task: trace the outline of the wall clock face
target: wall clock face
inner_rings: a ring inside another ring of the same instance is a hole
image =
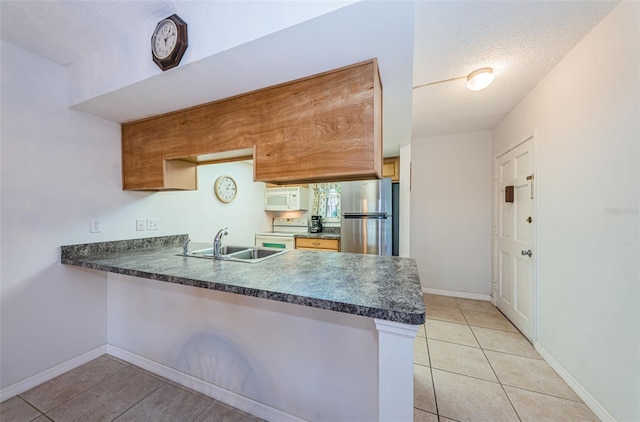
[[[221,176],[216,179],[214,186],[214,191],[217,198],[221,201],[225,203],[229,203],[235,199],[237,191],[237,187],[236,183],[234,179],[228,176]]]
[[[175,14],[158,23],[151,38],[151,47],[153,60],[163,71],[174,67],[178,65],[186,50],[188,45],[187,32],[187,24]]]

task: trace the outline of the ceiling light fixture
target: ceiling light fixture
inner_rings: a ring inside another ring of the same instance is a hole
[[[473,71],[467,76],[462,76],[439,81],[422,84],[412,87],[415,89],[424,87],[462,79],[467,79],[466,87],[470,90],[475,91],[482,90],[491,84],[495,77],[493,73],[493,68],[487,67]]]
[[[495,77],[492,68],[487,67],[476,70],[470,73],[467,77],[467,81],[466,86],[469,90],[476,91],[481,90],[487,87],[491,84]]]

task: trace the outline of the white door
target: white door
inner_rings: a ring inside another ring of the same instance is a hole
[[[495,259],[496,267],[497,288],[496,305],[529,340],[533,341],[535,329],[535,289],[534,266],[535,255],[534,244],[535,221],[533,213],[534,209],[534,178],[533,139],[530,139],[497,158],[497,200],[496,255]]]

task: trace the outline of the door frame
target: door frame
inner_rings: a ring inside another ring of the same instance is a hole
[[[492,225],[492,260],[491,303],[497,307],[498,259],[497,232],[499,211],[499,202],[500,198],[498,184],[498,160],[503,155],[526,142],[531,141],[532,149],[532,157],[533,161],[532,166],[534,175],[533,192],[532,216],[534,225],[532,229],[532,248],[534,252],[532,258],[532,279],[534,292],[533,297],[534,302],[533,307],[533,336],[530,340],[534,345],[537,340],[538,332],[539,309],[538,306],[538,256],[540,252],[537,240],[538,192],[539,180],[540,180],[537,163],[538,163],[538,131],[534,129],[530,134],[522,137],[517,141],[494,154],[493,161],[493,169],[492,174],[493,178]]]

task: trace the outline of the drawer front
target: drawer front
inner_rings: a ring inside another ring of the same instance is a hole
[[[326,250],[339,251],[339,239],[328,239],[306,238],[296,238],[296,248],[303,249],[321,249]]]

